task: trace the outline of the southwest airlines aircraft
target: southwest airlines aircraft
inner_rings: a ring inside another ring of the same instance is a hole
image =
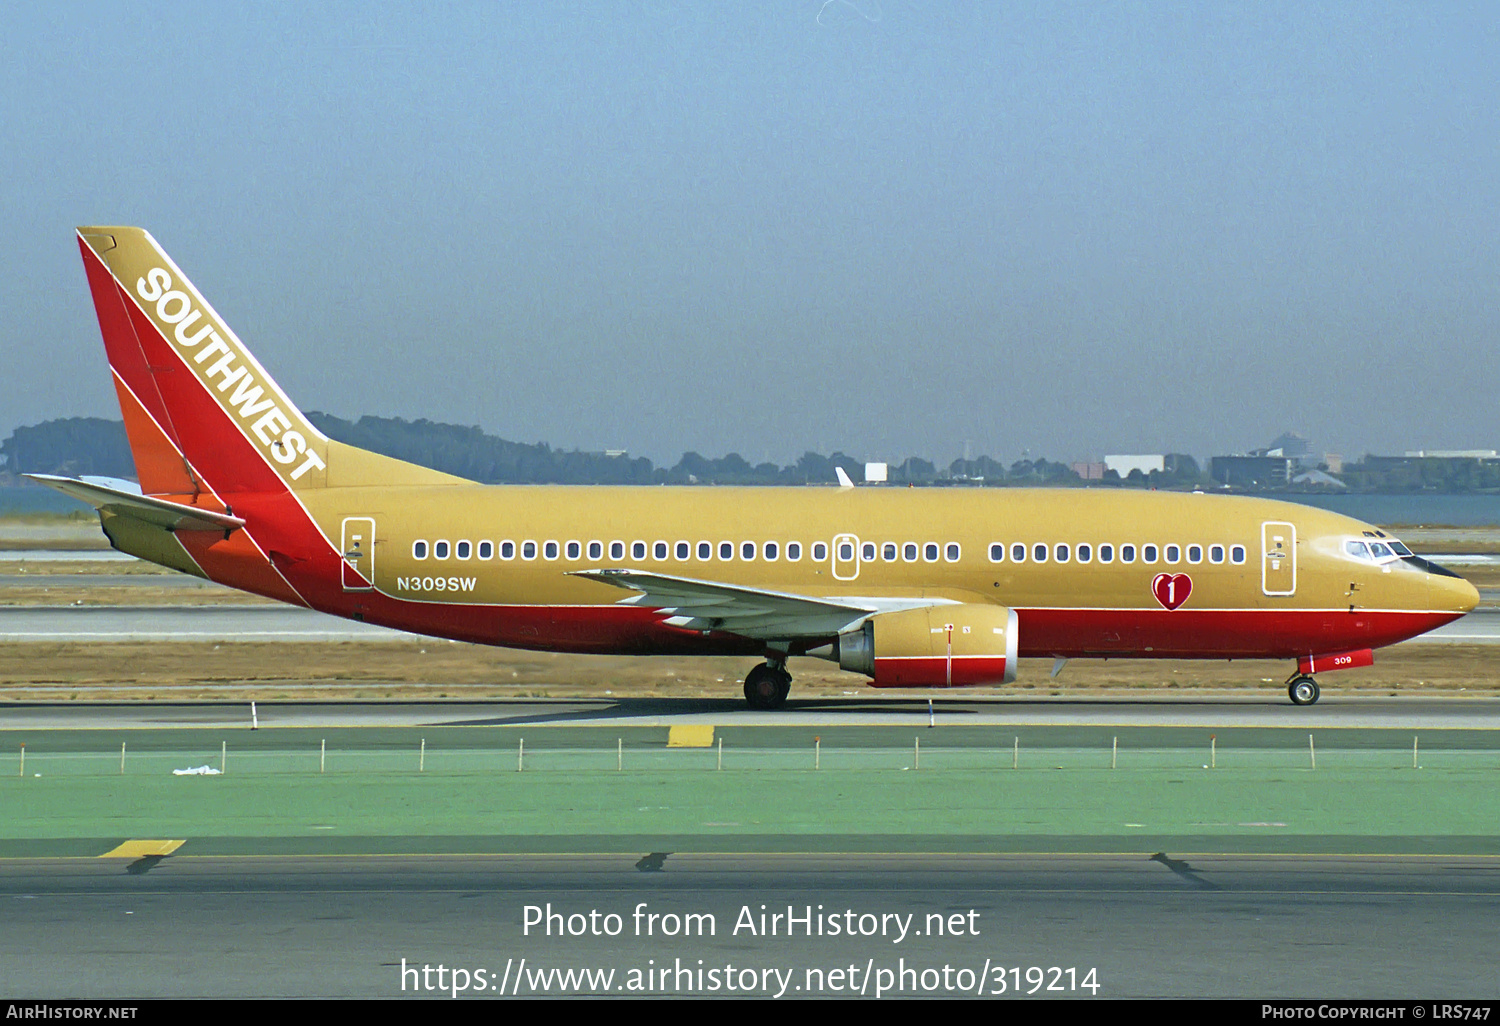
[[[1288,686],[1292,703],[1311,704],[1320,696],[1313,672],[1370,665],[1374,648],[1413,637],[1463,616],[1479,601],[1475,588],[1372,526],[1319,509],[1255,498],[1115,490],[485,486],[338,443],[312,426],[149,234],[131,226],[79,228],[80,247],[139,478],[139,493],[113,484],[37,475],[38,479],[94,505],[112,545],[129,554],[246,591],[365,622],[480,644],[583,653],[740,655],[764,660],[748,673],[743,692],[753,708],[778,708],[789,694],[789,656],[824,657],[884,688],[995,685],[1014,680],[1018,656],[1279,659],[1297,662]]]

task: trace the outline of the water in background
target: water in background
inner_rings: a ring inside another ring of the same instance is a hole
[[[1317,507],[1344,514],[1366,522],[1380,525],[1477,526],[1500,525],[1500,495],[1430,494],[1389,495],[1371,494],[1328,495],[1322,494],[1279,494],[1265,496]],[[47,487],[0,487],[0,516],[33,513],[64,513],[90,509],[87,505]]]

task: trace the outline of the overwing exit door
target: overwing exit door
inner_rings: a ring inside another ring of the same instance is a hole
[[[833,539],[832,566],[832,576],[838,580],[853,580],[858,576],[860,565],[859,540],[857,536],[852,534],[839,534]]]

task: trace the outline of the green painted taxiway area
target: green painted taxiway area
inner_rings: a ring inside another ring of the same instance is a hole
[[[1500,854],[1500,733],[1482,730],[1403,731],[1358,729],[1277,729],[1119,728],[996,728],[748,727],[718,729],[708,747],[668,748],[668,729],[540,726],[235,730],[182,729],[0,731],[0,857],[98,857],[126,840],[183,840],[176,855],[347,854],[535,852],[1200,852]],[[172,771],[205,768],[221,773],[176,776]]]

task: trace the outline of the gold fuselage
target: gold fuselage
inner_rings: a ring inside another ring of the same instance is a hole
[[[1236,614],[1232,634],[1255,628],[1242,614],[1271,614],[1257,623],[1276,625],[1285,617],[1317,616],[1329,650],[1369,637],[1374,645],[1390,643],[1392,617],[1453,619],[1478,602],[1472,585],[1399,560],[1378,564],[1348,556],[1344,543],[1378,534],[1369,524],[1316,508],[1262,498],[1108,489],[600,487],[457,485],[403,488],[331,488],[298,495],[325,535],[339,545],[345,518],[369,518],[376,526],[371,570],[376,591],[401,606],[606,607],[620,602],[619,590],[570,575],[571,571],[623,567],[739,586],[818,597],[920,597],[1004,605],[1022,612],[1022,649],[1029,654],[1182,654],[1181,640],[1157,648],[1145,634],[1157,623],[1210,632]],[[1269,582],[1264,525],[1291,524],[1294,576]],[[1192,595],[1180,607],[1165,609],[1152,585],[1162,574],[1189,576]],[[846,536],[855,539],[855,561],[836,561],[833,543]],[[1214,637],[1205,635],[1192,654],[1215,654]],[[1254,655],[1237,639],[1223,654]],[[801,559],[786,558],[792,542],[801,543]],[[480,542],[489,542],[493,558],[479,559]],[[861,559],[866,542],[875,545],[875,560]],[[765,559],[766,542],[776,542],[777,559]],[[1026,547],[1024,562],[1011,558],[1016,543]],[[1287,651],[1300,652],[1316,645],[1301,639]],[[689,544],[689,559],[677,559],[679,541]],[[434,556],[438,542],[447,542],[447,559]],[[668,559],[657,559],[657,542],[667,543]],[[457,558],[460,541],[468,542],[469,559]],[[600,542],[602,557],[590,558],[590,542]],[[426,543],[426,559],[413,556],[418,541]],[[1058,545],[1068,546],[1068,562],[1057,561]],[[1089,546],[1089,562],[1079,562],[1079,545]],[[1134,546],[1134,562],[1124,561],[1125,546]],[[1035,560],[1036,546],[1045,546],[1047,560]],[[615,542],[623,546],[623,559],[610,555]],[[1270,638],[1264,655],[1282,652]],[[990,559],[995,544],[1003,547],[1002,559]],[[755,558],[742,558],[748,541]],[[523,558],[529,541],[537,554]]]

